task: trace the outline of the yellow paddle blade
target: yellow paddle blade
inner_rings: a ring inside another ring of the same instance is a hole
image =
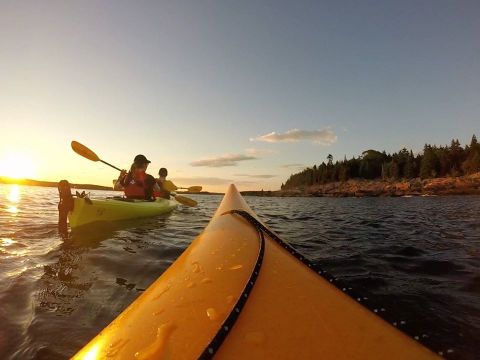
[[[191,192],[201,192],[202,190],[202,186],[192,186],[188,188],[188,191]]]
[[[197,206],[197,201],[187,197],[179,195],[175,195],[175,200],[182,204],[190,207],[194,207]]]
[[[173,182],[169,180],[165,180],[162,185],[164,190],[171,191],[176,191],[178,188]]]
[[[95,162],[100,160],[98,156],[91,150],[82,144],[76,141],[72,141],[71,144],[72,149],[79,155],[88,159]]]

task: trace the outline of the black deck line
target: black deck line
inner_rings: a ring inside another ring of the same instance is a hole
[[[198,358],[202,360],[211,359],[216,353],[231,330],[246,303],[256,281],[262,265],[263,261],[265,246],[265,240],[263,231],[247,219],[247,221],[256,227],[259,237],[260,244],[259,251],[255,265],[248,281],[238,300],[226,320],[224,321],[219,330]],[[244,213],[233,209],[233,211],[225,213],[228,214],[238,214],[245,218]]]
[[[384,307],[375,304],[368,298],[357,292],[344,281],[338,279],[331,274],[309,260],[290,245],[285,242],[253,216],[249,213],[243,210],[232,210],[224,214],[236,214],[240,215],[253,225],[261,234],[265,233],[293,256],[300,261],[312,271],[323,278],[341,291],[385,321],[393,326],[412,339],[420,343],[427,348],[441,356],[446,355],[446,352],[432,349],[429,342],[429,337],[425,334],[413,335],[407,332],[409,328],[405,321],[393,319]]]

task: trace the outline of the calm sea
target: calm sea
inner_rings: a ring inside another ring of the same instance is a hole
[[[372,300],[374,305],[386,310],[388,319],[397,319],[412,336],[419,336],[435,350],[452,359],[478,359],[480,349],[480,196],[453,197],[372,198],[273,198],[247,197],[247,201],[267,224],[304,255]],[[97,227],[90,233],[74,234],[65,242],[57,231],[57,189],[0,184],[0,359],[65,359],[72,355],[111,321],[161,274],[203,229],[221,200],[221,196],[191,196],[200,202],[197,208],[181,207],[171,215],[126,222],[113,226]],[[112,192],[91,191],[92,198],[110,196]]]

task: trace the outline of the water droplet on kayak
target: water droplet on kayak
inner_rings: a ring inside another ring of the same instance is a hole
[[[195,287],[195,283],[193,282],[191,282],[186,285],[187,288],[191,288]]]
[[[110,343],[108,347],[105,355],[107,356],[105,357],[113,357],[117,356],[119,352],[129,341],[128,339],[126,340],[122,339],[118,339],[112,343]]]
[[[215,321],[219,319],[219,315],[217,311],[213,308],[208,308],[206,311],[207,315],[210,320]]]
[[[245,335],[245,341],[250,344],[256,345],[260,345],[264,343],[266,339],[266,338],[265,334],[262,332],[250,332]]]
[[[154,316],[157,316],[164,312],[164,309],[161,309],[152,313]]]
[[[224,266],[223,268],[223,264],[221,264],[215,268],[217,269],[215,270],[223,270]]]
[[[159,298],[170,289],[171,285],[169,284],[162,289],[164,290],[161,290],[155,297],[154,296],[152,300],[157,300]]]
[[[192,271],[195,273],[199,273],[200,271],[200,266],[198,262],[194,262],[192,263],[193,269]]]
[[[229,268],[231,270],[237,270],[242,268],[244,266],[240,264],[237,265],[235,265]]]
[[[234,300],[234,299],[233,295],[228,295],[226,298],[227,304],[232,304]]]
[[[213,281],[209,278],[205,278],[201,280],[201,283],[204,284],[210,283]]]
[[[236,257],[236,254],[234,253],[232,254],[231,255],[232,258]]]
[[[156,336],[153,342],[149,345],[143,349],[135,353],[135,358],[141,360],[155,358],[160,358],[164,356],[167,345],[167,342],[171,334],[175,329],[175,325],[170,323],[166,323],[161,325],[157,330]]]
[[[119,344],[124,340],[122,339],[121,338],[109,344],[109,348],[113,348],[119,345]]]

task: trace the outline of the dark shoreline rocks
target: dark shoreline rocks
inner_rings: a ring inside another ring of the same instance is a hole
[[[388,197],[415,196],[457,195],[480,195],[480,172],[475,174],[458,177],[450,177],[427,179],[414,178],[409,180],[397,181],[352,179],[345,182],[337,182],[322,184],[301,188],[273,191],[248,191],[242,192],[243,195],[258,196],[297,197]]]

